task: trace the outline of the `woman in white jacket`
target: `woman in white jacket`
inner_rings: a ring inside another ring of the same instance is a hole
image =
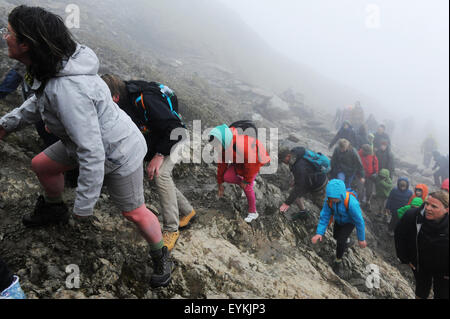
[[[161,230],[157,217],[145,206],[143,191],[143,160],[147,150],[145,139],[129,117],[113,101],[108,87],[98,75],[99,63],[98,58],[92,50],[76,43],[60,17],[39,7],[18,6],[8,16],[8,29],[3,31],[3,38],[7,41],[9,58],[18,60],[27,66],[28,78],[32,80],[32,88],[35,93],[20,107],[0,118],[0,138],[25,126],[43,120],[47,130],[61,139],[32,159],[32,167],[44,189],[46,195],[39,197],[33,214],[24,217],[23,221],[26,226],[39,226],[67,221],[69,216],[67,207],[62,200],[62,194],[64,187],[64,172],[78,166],[79,172],[78,184],[73,212],[76,217],[84,217],[92,215],[104,183],[107,187],[112,199],[125,217],[135,223],[143,236],[149,243],[155,270],[151,280],[151,286],[165,286],[169,284],[172,265],[168,258],[167,248],[163,244]]]

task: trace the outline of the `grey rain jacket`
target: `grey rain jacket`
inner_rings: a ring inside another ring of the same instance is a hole
[[[43,120],[48,129],[60,139],[66,148],[69,155],[79,162],[79,175],[74,208],[74,213],[81,216],[88,216],[93,214],[93,210],[101,191],[104,175],[111,173],[126,176],[137,170],[142,163],[147,150],[145,139],[130,117],[113,102],[109,88],[106,84],[98,75],[99,61],[96,55],[90,48],[78,44],[76,51],[68,60],[63,63],[63,68],[58,75],[48,81],[42,93],[33,95],[19,107],[4,116],[0,120],[0,125],[9,133],[16,131],[30,124]],[[42,84],[35,80],[32,89],[36,91]]]

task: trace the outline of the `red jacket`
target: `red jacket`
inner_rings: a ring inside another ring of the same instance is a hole
[[[374,174],[378,174],[379,172],[378,160],[376,156],[377,155],[370,155],[364,156],[363,153],[362,148],[359,152],[359,155],[361,159],[364,169],[366,177],[368,178]]]
[[[245,135],[238,135],[236,128],[230,128],[233,134],[233,140],[228,149],[223,151],[221,162],[219,162],[218,167],[217,178],[218,184],[224,184],[224,176],[229,165],[234,163],[237,175],[238,175],[244,178],[245,182],[251,183],[259,172],[260,168],[270,162],[270,158],[264,146],[260,141],[253,137]],[[230,160],[233,162],[230,163],[226,160]]]

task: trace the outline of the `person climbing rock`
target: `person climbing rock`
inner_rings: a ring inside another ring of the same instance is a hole
[[[370,144],[369,137],[369,136],[366,125],[364,124],[360,126],[356,134],[356,145],[354,145],[357,151],[361,150],[362,146],[366,144]]]
[[[149,162],[147,166],[147,172],[150,180],[154,180],[159,197],[162,210],[164,244],[171,251],[174,247],[180,235],[179,229],[186,227],[194,217],[196,213],[191,204],[175,185],[172,176],[172,172],[175,166],[180,160],[179,152],[186,146],[182,140],[187,134],[184,124],[178,114],[178,105],[176,95],[161,97],[161,87],[154,82],[136,81],[124,81],[116,75],[105,74],[102,78],[110,89],[114,102],[129,115],[135,124],[139,127],[147,143],[148,150],[145,159]],[[138,112],[143,106],[147,107],[147,116]],[[170,135],[177,130],[178,139],[172,140]],[[169,105],[167,98],[171,99]]]
[[[448,156],[444,156],[439,153],[438,151],[434,151],[433,154],[433,158],[435,162],[435,164],[433,168],[434,174],[433,174],[435,182],[435,186],[439,187],[441,186],[443,181],[447,178],[449,178],[449,160]]]
[[[429,167],[433,158],[433,152],[437,150],[439,148],[438,147],[437,143],[432,134],[429,134],[425,140],[423,142],[421,146],[421,152],[424,156],[423,160],[423,164],[426,168],[430,168]]]
[[[415,294],[417,299],[427,299],[433,286],[434,299],[449,299],[449,234],[448,230],[449,224],[448,216],[449,210],[448,206],[449,202],[449,193],[441,190],[432,193],[421,207],[409,210],[400,221],[395,231],[395,244],[397,256],[403,264],[409,265],[413,272],[415,279]]]
[[[8,17],[8,33],[6,37],[9,57],[17,60],[26,65],[34,80],[32,88],[36,93],[18,108],[0,118],[0,139],[28,125],[43,120],[47,129],[61,139],[33,158],[31,165],[44,190],[45,196],[39,196],[33,213],[23,217],[24,226],[34,227],[67,222],[69,218],[69,211],[62,198],[64,187],[64,172],[78,166],[79,174],[73,210],[74,219],[79,220],[93,215],[95,205],[101,193],[102,185],[106,186],[113,201],[127,219],[133,222],[149,245],[154,269],[150,282],[151,287],[167,286],[171,279],[172,263],[169,258],[169,253],[163,242],[161,230],[157,217],[145,206],[143,187],[143,159],[147,151],[145,139],[127,114],[118,107],[112,100],[109,88],[98,75],[99,61],[94,52],[87,47],[76,43],[61,17],[39,7],[30,7],[22,5],[13,9]]]
[[[224,194],[224,182],[228,183],[238,185],[243,189],[248,201],[248,216],[244,219],[248,224],[259,217],[256,207],[256,199],[254,191],[254,182],[262,166],[270,162],[270,158],[262,143],[257,139],[249,135],[239,134],[235,127],[229,127],[225,124],[214,128],[210,133],[210,142],[220,155],[218,162],[217,178],[218,186],[218,197],[221,198]]]
[[[379,149],[375,152],[375,154],[378,160],[380,170],[384,169],[388,170],[390,174],[390,178],[393,179],[395,171],[394,157],[392,153],[389,148],[389,142],[386,140],[380,141],[380,145]]]
[[[331,170],[330,174],[331,178],[336,178],[340,179],[344,181],[347,188],[351,188],[352,183],[357,175],[360,179],[361,184],[365,184],[365,175],[364,168],[358,153],[352,146],[350,142],[345,139],[341,139],[338,144],[333,153],[331,161]]]
[[[333,231],[333,237],[337,240],[336,259],[333,265],[333,269],[338,275],[342,275],[344,270],[342,259],[348,245],[348,240],[356,226],[359,243],[360,248],[365,248],[367,245],[365,238],[365,224],[360,206],[358,200],[351,194],[347,191],[344,182],[340,180],[334,179],[329,182],[326,188],[326,199],[321,212],[318,226],[316,231],[316,235],[312,238],[312,243],[315,244],[322,241],[331,219],[333,218],[334,222]]]
[[[364,185],[364,192],[360,192],[366,196],[362,201],[363,205],[363,208],[367,209],[367,211],[371,211],[371,201],[376,181],[378,173],[379,173],[378,160],[374,154],[372,149],[369,144],[364,144],[359,152],[360,157],[364,168],[366,178]]]
[[[387,213],[392,216],[388,228],[390,237],[394,236],[394,230],[397,225],[398,221],[398,217],[397,210],[402,207],[408,204],[409,200],[413,194],[409,187],[410,186],[408,178],[404,177],[399,177],[397,184],[397,188],[395,188],[391,191],[387,200],[385,208]]]
[[[330,143],[329,147],[330,151],[336,143],[341,139],[345,139],[349,141],[354,148],[356,145],[356,134],[354,130],[349,121],[344,121],[344,122],[341,128]]]
[[[375,132],[374,141],[374,148],[375,152],[379,150],[381,146],[382,141],[387,141],[387,146],[390,150],[391,146],[391,141],[389,136],[386,132],[386,126],[382,124],[378,127],[376,134]]]
[[[294,200],[301,211],[291,217],[294,219],[304,218],[308,215],[305,206],[303,197],[307,194],[311,194],[314,200],[314,204],[321,208],[325,198],[325,189],[328,182],[327,174],[322,172],[319,167],[315,166],[311,161],[305,158],[306,150],[304,147],[296,147],[291,150],[280,154],[280,157],[283,162],[288,165],[291,163],[290,168],[294,177],[294,186],[289,196],[280,208],[281,212],[285,213],[294,202]]]
[[[0,299],[26,299],[25,294],[20,286],[19,277],[13,274],[9,269],[3,260],[0,257]]]
[[[375,182],[376,192],[375,197],[377,201],[381,203],[382,208],[380,218],[386,222],[388,222],[390,217],[388,213],[385,208],[387,200],[393,188],[393,183],[388,170],[386,169],[381,169],[377,177]]]

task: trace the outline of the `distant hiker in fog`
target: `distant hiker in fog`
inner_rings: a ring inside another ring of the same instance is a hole
[[[435,162],[435,164],[433,168],[434,174],[435,186],[440,187],[444,179],[449,178],[449,158],[440,154],[438,151],[434,151],[433,154],[433,158]]]
[[[408,178],[404,177],[399,177],[397,184],[397,188],[395,188],[391,191],[387,200],[385,208],[387,213],[391,215],[391,219],[388,227],[389,235],[394,237],[394,230],[397,225],[398,221],[398,217],[397,210],[402,207],[408,204],[410,198],[413,194],[409,188],[410,184]]]
[[[347,188],[350,188],[355,177],[359,177],[362,184],[366,183],[365,182],[365,175],[364,168],[358,153],[348,140],[344,139],[340,139],[338,145],[335,149],[332,156],[331,163],[331,170],[330,174],[331,178],[337,178],[343,180]]]
[[[394,157],[392,153],[389,148],[389,143],[387,140],[383,140],[380,144],[380,148],[375,152],[375,154],[378,160],[380,170],[384,169],[388,170],[390,174],[390,178],[393,179],[395,170],[394,161]]]
[[[334,219],[333,232],[333,237],[337,240],[336,258],[332,269],[339,275],[343,275],[344,267],[342,260],[344,254],[348,247],[349,242],[349,238],[356,226],[359,243],[360,248],[364,248],[368,245],[365,240],[365,224],[360,206],[358,200],[351,194],[347,192],[345,184],[340,180],[335,179],[330,181],[326,189],[326,200],[321,211],[319,223],[316,231],[316,235],[312,238],[312,243],[315,244],[322,241],[326,231],[330,224]]]
[[[448,215],[449,211],[449,196],[448,192],[442,191],[431,193],[426,201],[421,207],[409,210],[401,219],[395,231],[395,241],[396,253],[402,264],[409,265],[414,275],[416,284],[415,293],[417,299],[427,299],[433,286],[434,299],[449,299],[449,233],[448,229],[449,225]]]
[[[0,299],[27,299],[20,285],[19,281],[19,277],[13,274],[9,269],[2,259],[0,257]]]
[[[391,141],[389,136],[386,132],[386,126],[382,124],[378,127],[378,128],[374,138],[374,150],[377,151],[381,148],[381,145],[382,141],[387,141],[387,145],[390,150],[391,146]]]
[[[332,124],[333,122],[335,126],[335,130],[339,130],[341,128],[343,121],[343,112],[339,107],[336,111],[335,118],[334,117]]]
[[[172,172],[178,161],[176,157],[185,144],[181,141],[183,136],[179,136],[172,141],[171,134],[175,128],[187,135],[185,127],[178,112],[178,104],[176,95],[162,92],[165,86],[154,82],[136,81],[125,81],[114,75],[106,75],[101,76],[110,89],[113,99],[131,118],[140,129],[147,143],[147,153],[144,159],[149,162],[146,168],[149,179],[154,180],[161,204],[163,221],[163,238],[165,246],[171,251],[174,247],[180,235],[179,230],[187,226],[196,213],[191,204],[175,185],[172,176]]]
[[[319,158],[314,152],[314,157],[309,155],[311,151],[307,151],[304,147],[296,147],[291,150],[284,151],[280,154],[280,158],[285,164],[290,165],[290,168],[294,177],[294,186],[289,196],[280,208],[281,212],[285,213],[295,201],[300,210],[301,211],[291,217],[294,219],[306,217],[308,213],[306,210],[303,197],[307,194],[312,194],[314,204],[319,207],[322,207],[325,197],[325,189],[328,182],[327,174],[321,170],[320,164],[313,162]]]
[[[210,142],[215,149],[219,150],[220,157],[218,163],[217,177],[218,187],[218,198],[223,197],[225,189],[223,183],[228,183],[240,186],[244,191],[247,198],[248,206],[248,216],[244,219],[248,224],[259,217],[256,206],[256,199],[254,191],[254,182],[262,166],[270,162],[270,158],[262,143],[255,138],[251,136],[239,133],[236,127],[228,127],[225,123],[213,129],[210,133]],[[227,160],[231,161],[230,164]]]
[[[356,128],[359,127],[364,124],[365,118],[364,111],[359,101],[356,101],[354,106],[352,110],[350,122],[352,126]]]
[[[361,196],[364,196],[364,199],[362,201],[363,208],[370,212],[371,208],[371,201],[377,177],[379,172],[378,161],[377,157],[374,154],[372,149],[369,144],[364,144],[359,152],[360,157],[364,168],[366,177],[364,185],[364,192],[361,192]]]
[[[421,152],[424,156],[423,160],[423,164],[426,168],[430,168],[429,167],[433,158],[433,152],[437,150],[438,146],[436,141],[432,135],[430,134],[423,142],[421,146]]]
[[[342,126],[341,128],[331,142],[329,146],[330,151],[339,139],[347,139],[355,148],[356,144],[356,134],[354,130],[349,121],[345,121]]]
[[[126,113],[113,102],[109,88],[98,75],[99,61],[95,53],[87,47],[76,43],[61,17],[38,7],[17,6],[8,16],[8,34],[6,38],[9,50],[9,57],[24,63],[34,79],[32,88],[36,93],[21,106],[0,119],[0,140],[7,134],[17,131],[28,125],[43,120],[47,129],[61,139],[33,158],[31,165],[44,190],[45,195],[38,197],[33,213],[23,217],[23,224],[28,227],[35,227],[68,222],[70,214],[62,196],[64,189],[64,172],[79,166],[79,174],[73,210],[74,217],[79,220],[93,215],[95,205],[99,198],[103,186],[107,187],[112,200],[126,218],[135,224],[143,238],[148,242],[154,270],[149,283],[154,287],[167,286],[171,279],[172,263],[169,259],[169,253],[164,244],[158,219],[145,205],[143,186],[143,159],[147,151],[145,140],[137,127]]]
[[[376,117],[372,114],[370,114],[365,123],[367,127],[369,133],[374,133],[377,131],[379,124],[375,118]]]
[[[362,146],[365,144],[370,144],[369,137],[367,130],[367,128],[365,124],[362,124],[359,128],[356,134],[356,143],[355,147],[357,151],[361,150]]]

